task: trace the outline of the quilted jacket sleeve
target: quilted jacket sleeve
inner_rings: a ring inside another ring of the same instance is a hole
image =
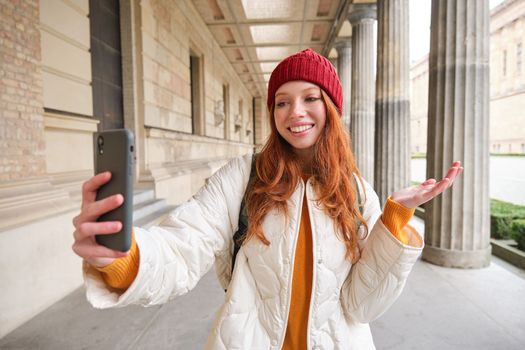
[[[172,211],[167,219],[160,226],[147,229],[134,228],[136,241],[140,252],[140,262],[138,274],[129,288],[123,292],[109,288],[103,281],[98,271],[87,264],[84,265],[84,276],[88,301],[96,308],[120,307],[130,304],[140,304],[146,306],[161,304],[192,289],[203,275],[212,267],[216,256],[228,253],[231,248],[233,232],[237,225],[241,201],[249,176],[251,155],[234,159],[216,172],[192,198]]]
[[[370,185],[365,182],[366,200],[363,214],[370,230],[369,234],[361,243],[361,257],[352,267],[348,276],[342,287],[341,295],[343,307],[347,316],[355,322],[368,323],[376,319],[388,309],[401,293],[411,269],[421,253],[423,246],[423,240],[419,234],[415,233],[409,245],[405,245],[395,238],[384,225],[380,219],[381,211],[377,195]]]

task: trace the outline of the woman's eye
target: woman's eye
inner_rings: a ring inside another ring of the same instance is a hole
[[[319,97],[307,97],[306,100],[308,102],[312,102],[316,101],[320,99]]]
[[[276,107],[284,107],[286,103],[283,101],[278,102],[276,103]]]

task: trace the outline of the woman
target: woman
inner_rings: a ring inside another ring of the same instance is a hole
[[[308,49],[286,58],[276,68],[270,78],[268,93],[271,134],[262,152],[257,155],[253,181],[247,190],[252,164],[252,155],[235,158],[214,174],[193,198],[176,208],[161,226],[148,229],[135,228],[133,245],[130,253],[119,253],[95,244],[94,235],[118,232],[121,224],[117,222],[95,222],[98,216],[119,206],[124,199],[119,195],[98,202],[94,201],[96,190],[111,177],[106,173],[97,175],[84,184],[82,212],[73,220],[76,228],[73,250],[85,260],[84,269],[88,300],[97,308],[119,307],[134,303],[148,306],[165,302],[192,289],[213,264],[222,285],[227,291],[206,346],[210,349],[375,349],[368,323],[381,315],[400,294],[410,270],[422,251],[423,241],[419,234],[406,225],[417,206],[431,199],[449,187],[462,169],[458,161],[454,163],[445,178],[438,182],[431,178],[418,186],[401,190],[390,195],[382,212],[377,196],[369,184],[360,177],[340,117],[342,105],[342,88],[334,68],[327,59]],[[237,228],[241,203],[245,194],[249,226],[232,273],[233,235]]]

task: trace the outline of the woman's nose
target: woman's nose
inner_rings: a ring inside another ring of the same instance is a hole
[[[292,116],[299,117],[301,117],[305,115],[305,107],[303,103],[299,102],[294,102],[292,106]]]

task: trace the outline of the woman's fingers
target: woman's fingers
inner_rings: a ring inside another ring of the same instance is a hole
[[[100,187],[108,182],[111,178],[111,172],[104,172],[94,176],[87,181],[82,185],[82,206],[91,202],[95,201],[96,196],[96,192]]]
[[[110,221],[106,222],[84,222],[80,224],[78,228],[74,233],[74,237],[75,241],[79,241],[99,234],[113,234],[119,232],[122,228],[122,223],[118,221]]]
[[[95,235],[100,234],[110,234],[118,232],[122,228],[122,224],[116,220],[111,222],[85,222],[80,224],[79,228],[74,233],[75,240],[72,249],[76,254],[87,261],[94,266],[104,266],[110,264],[115,259],[127,256],[129,252],[122,252],[110,249],[98,244],[95,239]]]
[[[450,187],[454,181],[457,176],[463,169],[461,166],[461,162],[453,162],[452,166],[449,169],[445,177],[439,182],[437,183],[443,185],[443,180],[447,181],[447,187]]]
[[[431,189],[431,191],[427,193],[430,194],[434,197],[438,195],[452,185],[454,181],[457,176],[463,169],[460,165],[462,163],[458,162],[454,162],[452,167],[451,167],[447,173],[447,174],[442,180],[437,183],[435,187]]]
[[[420,204],[427,202],[441,193],[448,187],[449,180],[446,178],[439,182],[431,185],[427,187],[421,195],[423,201]]]
[[[457,173],[456,172],[455,177],[454,179],[462,173],[463,169],[463,167],[459,167]]]
[[[459,162],[454,162],[452,167],[450,168],[449,169],[446,176],[444,177],[450,179],[455,176],[459,168]]]
[[[423,194],[425,201],[427,201],[437,196],[443,192],[452,185],[457,176],[463,171],[463,169],[460,162],[454,162],[452,167],[449,170],[446,176],[440,181],[436,183],[435,180],[433,179],[429,179],[422,184],[427,192]],[[430,180],[434,180],[435,181],[430,181]]]
[[[124,199],[122,195],[117,194],[102,200],[90,203],[86,205],[82,208],[81,213],[72,220],[74,226],[78,231],[79,225],[85,222],[94,222],[97,218],[106,213],[119,207],[123,203]]]
[[[450,177],[449,178],[450,181],[449,186],[450,187],[455,180],[458,175],[462,172],[463,168],[461,167],[459,162],[456,162],[454,167],[451,168],[453,171]]]
[[[432,178],[428,179],[419,185],[423,186],[427,186],[432,185],[436,183],[436,180]]]
[[[127,256],[127,253],[113,250],[96,243],[95,235],[104,234],[113,234],[119,232],[122,228],[122,223],[118,221],[96,222],[97,218],[104,214],[121,206],[124,201],[122,194],[117,194],[101,200],[96,201],[97,190],[111,179],[111,172],[104,172],[94,176],[84,183],[82,187],[82,202],[81,213],[72,220],[76,230],[73,235],[75,241],[72,248],[75,253],[90,263],[99,266],[105,265],[117,258]]]
[[[96,221],[97,218],[106,213],[119,207],[123,204],[124,200],[123,196],[121,194],[117,194],[98,201],[90,203],[83,208],[81,216],[85,217],[83,221]]]
[[[87,243],[86,241],[75,242],[72,248],[75,253],[81,257],[87,260],[91,260],[95,259],[106,258],[115,259],[127,256],[129,252],[122,252],[113,250],[98,244]],[[95,265],[101,265],[96,263],[95,263]]]

